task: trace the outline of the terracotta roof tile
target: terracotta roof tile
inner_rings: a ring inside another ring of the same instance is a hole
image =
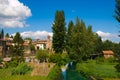
[[[113,51],[109,50],[105,50],[103,51],[102,51],[104,55],[113,55],[115,53]]]

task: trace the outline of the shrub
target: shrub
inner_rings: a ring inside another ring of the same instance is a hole
[[[40,62],[44,62],[44,59],[46,62],[46,58],[48,57],[48,52],[45,50],[40,50],[36,53],[36,57]]]
[[[9,62],[6,62],[5,64],[5,68],[10,68],[17,67],[19,63],[20,63],[24,62],[24,58],[22,57],[17,58],[19,57],[14,57],[16,58],[11,58],[13,59]]]
[[[7,65],[10,69],[10,66],[12,68],[13,67],[17,67],[18,65],[18,61],[16,60],[12,60],[14,61],[9,61],[11,62],[7,63]]]
[[[109,63],[113,63],[117,62],[115,58],[113,57],[107,59]]]
[[[62,64],[61,61],[62,59],[60,54],[52,54],[49,59],[49,62],[52,62],[58,64],[56,65],[61,65]]]
[[[61,70],[59,66],[55,65],[51,70],[48,75],[48,77],[47,75],[48,79],[53,80],[62,80],[63,76],[62,78]]]
[[[118,73],[119,71],[120,73],[120,63],[118,63],[115,67]]]
[[[100,64],[104,62],[104,58],[102,57],[97,57],[96,59],[96,63]]]
[[[29,65],[28,67],[26,63],[21,63],[21,64],[17,66],[17,67],[12,70],[12,75],[23,75],[27,73],[27,72],[32,70],[32,69]]]
[[[0,65],[2,61],[3,61],[1,57],[0,58]]]
[[[67,53],[64,53],[60,54],[52,54],[49,59],[49,62],[51,62],[55,63],[59,65],[63,65],[67,64],[70,60],[70,59]]]

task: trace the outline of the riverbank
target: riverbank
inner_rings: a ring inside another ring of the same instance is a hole
[[[67,70],[66,71],[66,80],[89,80],[87,78],[77,71],[76,70],[76,65],[74,63],[73,65],[69,65]]]
[[[92,60],[86,62],[80,63],[79,62],[76,66],[76,68],[78,72],[84,74],[82,75],[86,75],[89,76],[87,77],[92,76],[97,79],[109,80],[113,80],[111,79],[113,78],[117,80],[119,79],[120,80],[120,73],[116,72],[116,69],[113,67],[117,64],[115,63],[106,63],[108,62],[97,63],[96,60],[94,60],[90,61]]]
[[[47,65],[46,63],[46,67],[48,67],[49,69],[46,68],[46,73],[45,71],[44,75],[40,75],[43,73],[43,68],[40,66],[44,65],[42,64],[38,67],[36,69],[36,65],[31,64],[33,65],[31,66],[34,66],[33,71],[34,73],[34,70],[41,68],[38,72],[40,73],[32,75],[31,76],[32,71],[24,75],[12,75],[11,70],[12,72],[13,68],[6,68],[0,69],[0,80],[62,80],[63,77],[62,76],[60,67],[54,64],[48,65],[50,64]]]

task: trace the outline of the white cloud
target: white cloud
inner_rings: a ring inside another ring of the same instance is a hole
[[[96,33],[101,37],[103,41],[108,40],[110,40],[114,42],[118,42],[118,40],[120,40],[120,38],[118,36],[118,34],[114,33],[115,34],[107,32],[97,31]]]
[[[22,3],[21,3],[17,0],[0,0],[0,26],[5,27],[22,27],[26,26],[25,19],[31,16],[32,14],[31,15],[31,10],[26,6]]]
[[[36,32],[31,31],[27,31],[25,32],[20,33],[23,38],[29,37],[35,39],[46,39],[48,35],[51,36],[52,39],[53,33],[52,32],[42,31],[34,31]],[[15,34],[16,33],[12,34],[14,37]]]

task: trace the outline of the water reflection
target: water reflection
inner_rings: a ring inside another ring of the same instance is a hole
[[[70,62],[68,66],[67,70],[62,71],[63,77],[64,77],[63,80],[89,80],[83,76],[78,72],[77,72],[75,68],[76,68],[76,65],[72,62]]]

